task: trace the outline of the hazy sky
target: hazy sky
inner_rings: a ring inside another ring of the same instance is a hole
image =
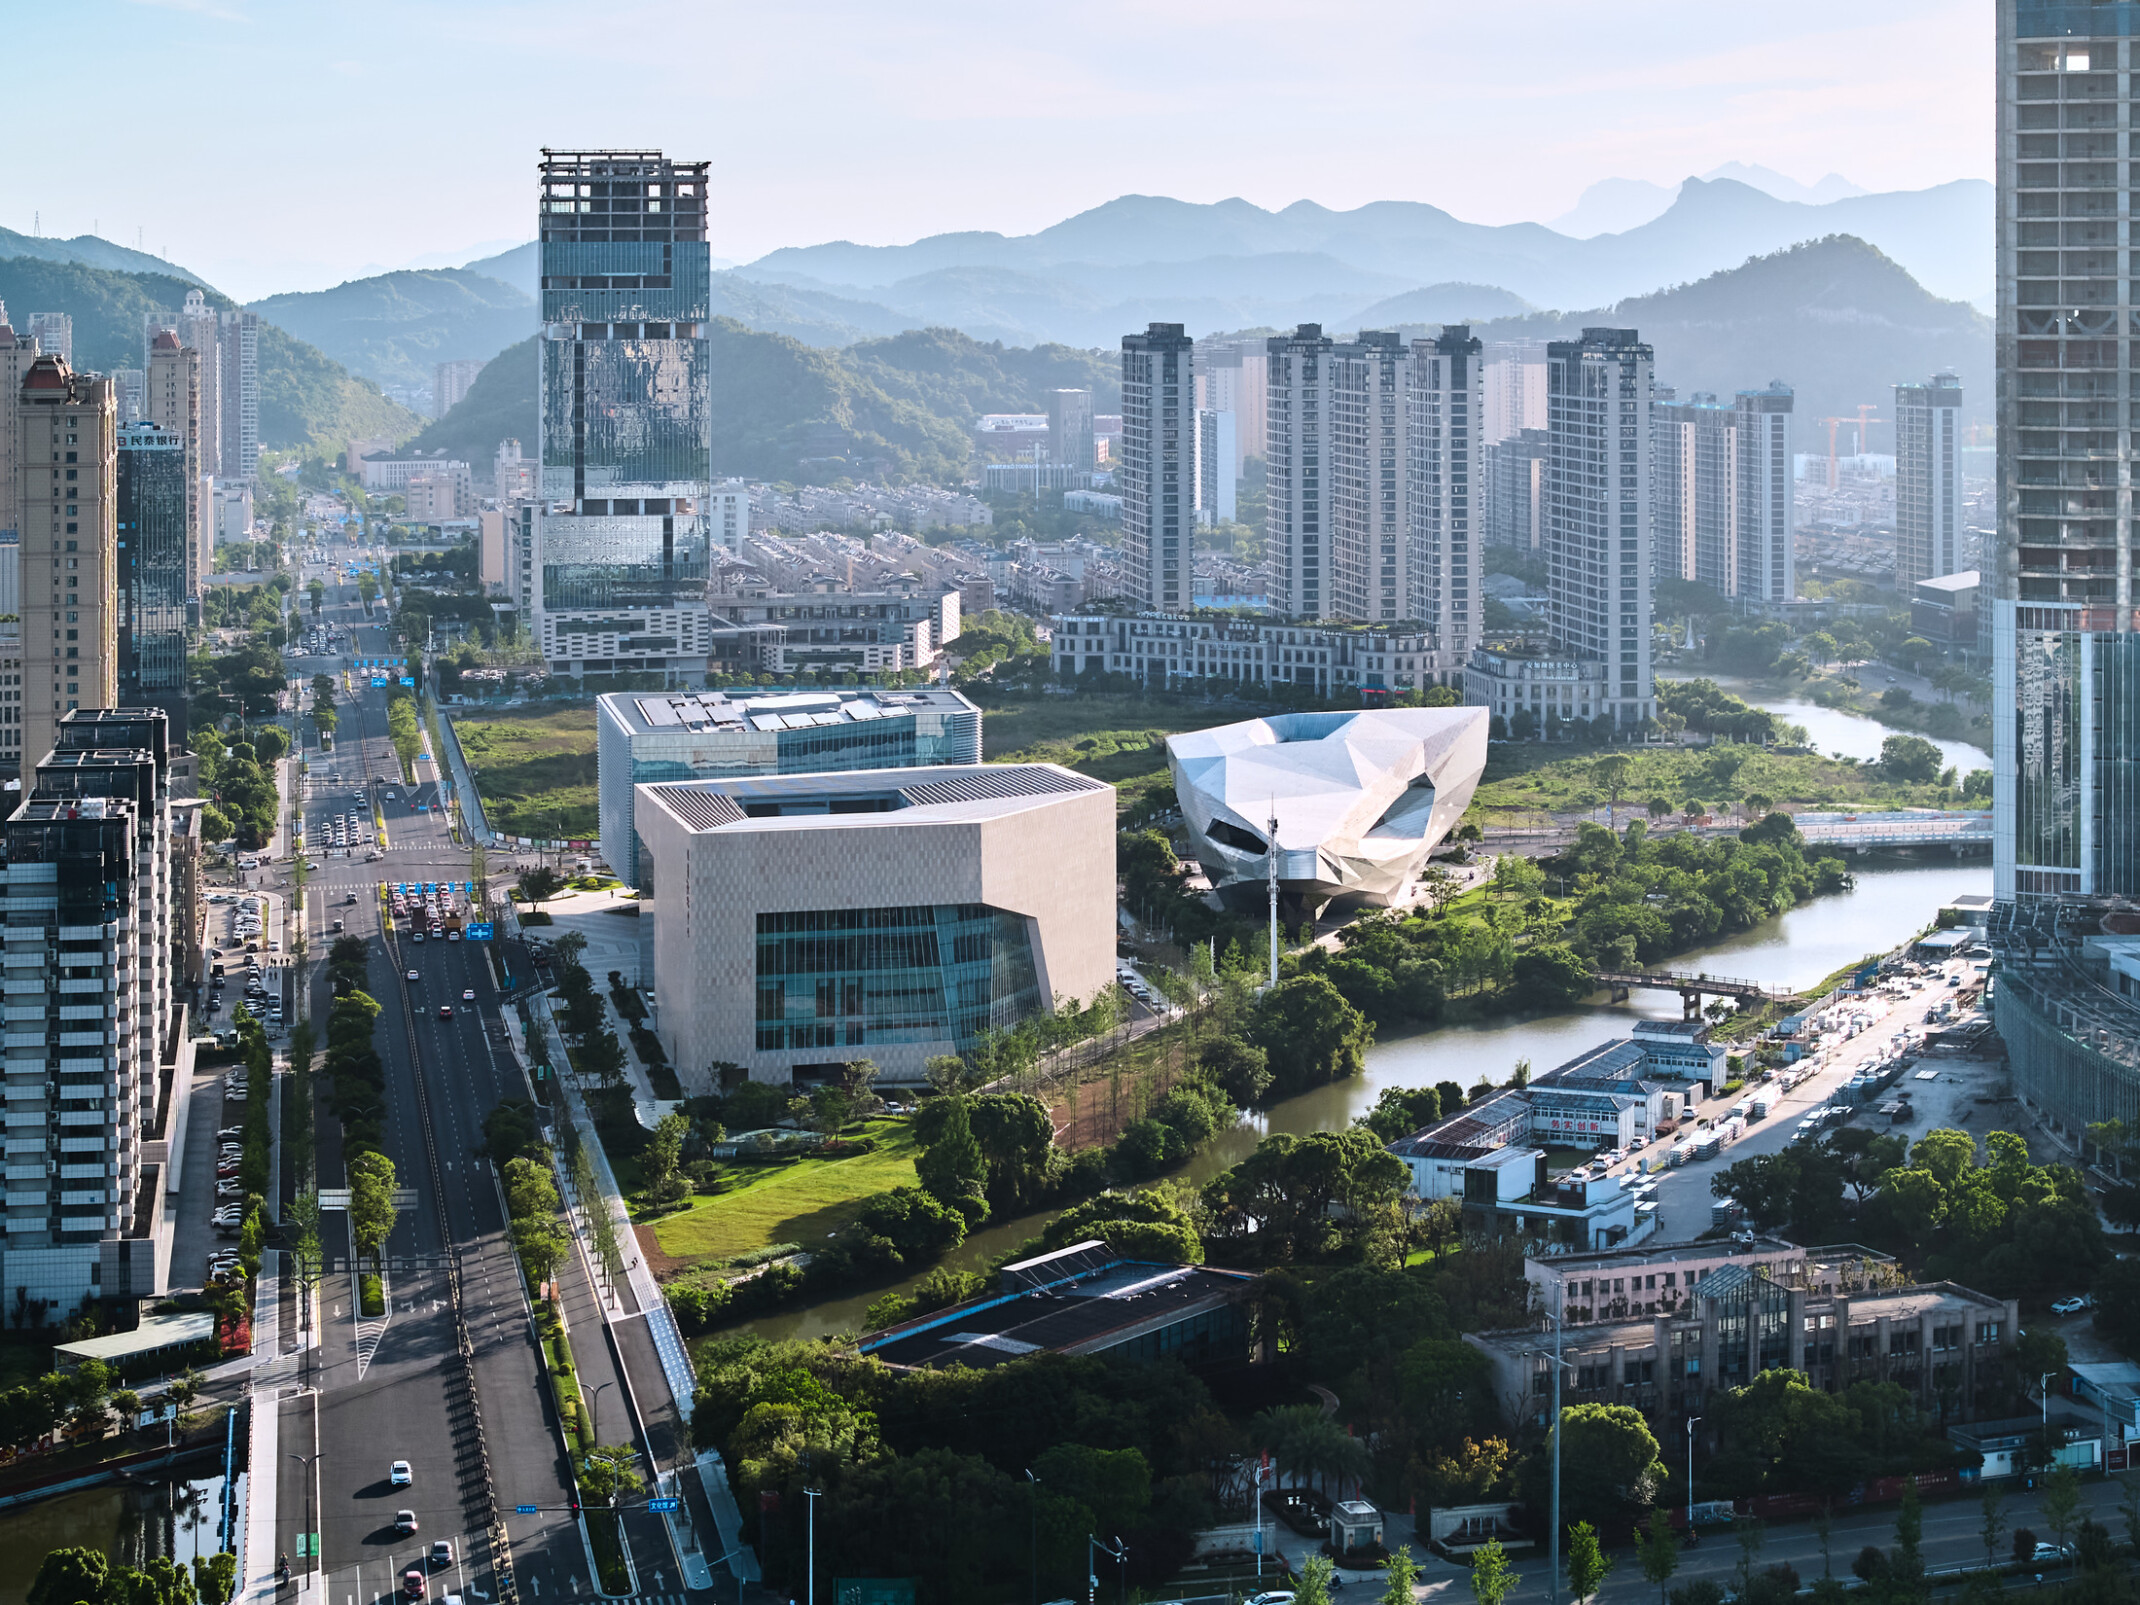
[[[1318,0],[1097,0],[1079,7],[997,0],[551,3],[465,0],[70,0],[10,7],[10,158],[0,169],[0,225],[57,236],[91,232],[170,255],[239,297],[322,286],[384,266],[457,259],[532,236],[533,170],[539,146],[653,147],[714,164],[713,254],[746,261],[774,247],[840,238],[887,244],[962,228],[1023,234],[1125,192],[1281,206],[1305,197],[1340,209],[1387,198],[1426,202],[1479,223],[1554,218],[1601,177],[1675,181],[1736,158],[1810,182],[1831,170],[1876,191],[1992,174],[1992,0],[1799,0],[1787,7],[1734,6],[1718,0]]]

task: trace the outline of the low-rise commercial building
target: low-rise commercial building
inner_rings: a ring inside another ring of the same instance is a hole
[[[1053,666],[1059,676],[1127,674],[1162,688],[1219,683],[1247,688],[1281,684],[1309,687],[1322,697],[1357,692],[1398,694],[1457,681],[1462,667],[1442,652],[1433,634],[1422,625],[1299,625],[1248,619],[1230,614],[1161,614],[1063,613],[1052,618]]]
[[[1953,655],[1971,655],[1979,650],[1978,604],[1981,577],[1979,571],[1972,569],[1917,581],[1911,593],[1911,631]]]
[[[979,764],[982,756],[982,714],[964,695],[948,689],[890,692],[868,689],[836,689],[796,693],[611,693],[596,698],[599,826],[602,856],[628,885],[636,885],[638,855],[634,819],[634,791],[641,784],[734,777]]]
[[[919,1084],[929,1058],[971,1050],[986,1031],[1007,1029],[1063,1000],[1091,998],[1115,982],[1115,796],[1113,787],[1049,764],[875,770],[638,786],[634,804],[643,935],[651,950],[656,1031],[689,1091],[711,1090],[723,1065],[776,1085],[841,1075],[850,1060],[873,1059],[887,1084]]]
[[[1926,1412],[1967,1421],[1999,1406],[2012,1389],[2011,1352],[2017,1336],[2017,1305],[1950,1282],[1897,1286],[1892,1265],[1859,1249],[1807,1250],[1802,1259],[1748,1256],[1724,1266],[1701,1265],[1691,1292],[1683,1285],[1688,1266],[1665,1256],[1615,1256],[1610,1269],[1614,1285],[1670,1275],[1680,1283],[1670,1304],[1643,1285],[1643,1314],[1619,1319],[1566,1328],[1561,1340],[1562,1406],[1594,1403],[1633,1406],[1662,1428],[1702,1415],[1712,1392],[1745,1386],[1765,1370],[1788,1368],[1804,1373],[1814,1388],[1836,1392],[1863,1380],[1897,1384]],[[1490,1364],[1496,1397],[1510,1423],[1544,1424],[1552,1401],[1552,1341],[1536,1327],[1464,1335]],[[1605,1270],[1571,1263],[1570,1278],[1597,1282]]]
[[[712,662],[719,672],[785,675],[810,672],[869,676],[930,668],[961,628],[961,594],[956,588],[913,587],[874,593],[816,590],[798,593],[768,593],[718,600],[711,641]]]

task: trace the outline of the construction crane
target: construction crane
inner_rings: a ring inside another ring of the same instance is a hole
[[[1837,451],[1837,429],[1839,425],[1853,424],[1857,427],[1856,448],[1858,455],[1865,455],[1869,449],[1869,423],[1883,421],[1874,416],[1877,404],[1857,404],[1857,418],[1831,417],[1819,420],[1828,427],[1828,491],[1833,492],[1839,488],[1839,477]]]

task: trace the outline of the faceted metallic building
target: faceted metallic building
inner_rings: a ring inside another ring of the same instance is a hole
[[[116,531],[118,583],[117,646],[120,701],[127,706],[154,706],[166,711],[175,730],[185,730],[190,519],[189,444],[181,436],[150,423],[134,423],[119,430]]]
[[[1490,714],[1482,707],[1285,714],[1168,737],[1167,752],[1176,792],[1209,881],[1229,902],[1260,907],[1267,894],[1274,817],[1280,896],[1289,914],[1318,913],[1332,901],[1381,907],[1397,903],[1434,848],[1461,819],[1484,769]]]
[[[707,163],[673,163],[657,152],[544,150],[541,170],[540,508],[536,517],[534,621],[538,642],[553,671],[570,677],[652,672],[669,685],[694,684],[703,678],[711,631],[705,602],[712,480],[709,411]]]
[[[2140,1119],[2140,743],[2140,599],[2135,583],[2132,385],[2140,370],[2140,282],[2125,275],[2132,207],[2126,162],[2140,17],[2131,4],[1997,3],[1998,168],[1996,345],[2000,530],[1985,582],[1992,617],[1994,724],[1994,941],[2001,952],[1995,1015],[2011,1052],[2017,1092],[2046,1120],[2082,1142],[2091,1121]]]

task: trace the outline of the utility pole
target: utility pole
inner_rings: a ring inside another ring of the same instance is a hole
[[[1550,1565],[1547,1598],[1548,1605],[1558,1605],[1560,1577],[1562,1418],[1561,1394],[1563,1361],[1561,1356],[1565,1299],[1565,1278],[1557,1280],[1554,1332],[1551,1435],[1552,1439]]]
[[[1031,1605],[1039,1605],[1037,1561],[1037,1517],[1039,1480],[1028,1467],[1024,1473],[1032,1489],[1029,1494],[1031,1589]]]
[[[815,1505],[821,1491],[813,1488],[806,1488],[808,1523],[808,1566],[806,1584],[805,1605],[815,1605],[815,1533],[814,1521]]]
[[[1271,805],[1266,848],[1267,867],[1269,936],[1269,987],[1276,988],[1279,980],[1279,944],[1278,911],[1279,884],[1277,831],[1278,824],[1273,797]]]
[[[1702,1418],[1697,1416],[1689,1418],[1687,1425],[1687,1534],[1691,1540],[1694,1532],[1694,1481],[1693,1477],[1694,1427]]]

